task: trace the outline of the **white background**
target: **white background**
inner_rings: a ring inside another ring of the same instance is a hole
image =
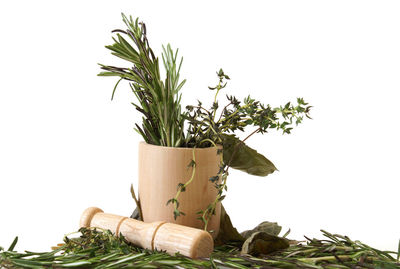
[[[263,179],[232,171],[225,206],[238,230],[250,229],[264,220],[280,222],[284,230],[291,228],[291,238],[301,239],[303,235],[321,237],[319,229],[348,235],[379,248],[396,250],[400,235],[399,198],[399,124],[398,92],[400,88],[400,3],[396,1],[191,1],[6,1],[0,7],[0,245],[7,248],[16,234],[21,238],[17,250],[44,250],[61,241],[64,234],[76,230],[81,212],[88,206],[97,206],[110,213],[130,215],[134,205],[129,192],[130,183],[137,184],[137,147],[142,138],[133,131],[134,123],[141,120],[130,103],[134,98],[127,84],[121,85],[113,102],[109,100],[116,79],[97,77],[99,63],[121,65],[103,46],[112,42],[110,30],[123,27],[120,12],[137,16],[146,22],[151,46],[160,55],[162,44],[171,43],[184,57],[182,76],[189,79],[182,92],[185,104],[194,104],[197,98],[211,101],[212,93],[206,88],[216,82],[215,71],[222,67],[231,79],[226,91],[241,98],[250,93],[255,98],[276,107],[303,96],[313,107],[311,120],[306,121],[289,135],[272,132],[264,136],[254,137],[247,141],[274,162],[280,171]]]

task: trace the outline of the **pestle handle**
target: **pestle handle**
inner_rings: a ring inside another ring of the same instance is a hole
[[[109,230],[118,237],[121,232],[127,240],[140,247],[149,249],[153,250],[154,248],[152,244],[154,234],[157,229],[163,222],[144,223],[144,222],[117,215],[105,213],[100,208],[94,207],[87,208],[82,214],[80,221],[80,227],[94,227]],[[129,229],[125,228],[129,225]]]
[[[162,221],[147,223],[126,217],[105,213],[100,209],[96,207],[90,207],[83,212],[80,221],[80,227],[95,227],[109,230],[118,236],[120,233],[130,242],[140,247],[152,250],[163,250],[170,254],[174,254],[178,252],[183,255],[193,258],[204,257],[209,257],[213,249],[213,240],[211,235],[206,231],[185,226],[169,223]]]

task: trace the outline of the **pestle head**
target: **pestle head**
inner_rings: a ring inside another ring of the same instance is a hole
[[[177,252],[181,254],[192,258],[196,258],[209,257],[213,250],[214,242],[211,234],[203,230],[193,228],[181,225],[170,223],[166,223],[161,225],[156,232],[153,243],[154,245],[154,250],[167,250],[167,252],[173,254]]]
[[[89,227],[91,226],[91,222],[95,214],[96,215],[98,213],[103,213],[104,211],[99,208],[95,207],[88,207],[82,214],[80,220],[80,226],[78,227]]]

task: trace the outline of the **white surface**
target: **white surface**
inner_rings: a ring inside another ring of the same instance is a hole
[[[280,171],[266,178],[259,178],[232,171],[225,205],[239,231],[253,227],[263,220],[278,221],[285,229],[292,228],[291,238],[301,239],[303,235],[320,237],[319,228],[348,235],[379,248],[396,250],[400,235],[399,200],[399,124],[398,94],[400,86],[400,3],[396,1],[274,1],[240,4],[233,1],[203,1],[199,4],[185,2],[119,1],[9,1],[2,3],[0,10],[1,41],[0,46],[0,245],[8,247],[15,235],[21,236],[17,250],[44,250],[61,241],[64,234],[77,229],[80,214],[86,207],[95,205],[115,214],[129,215],[134,206],[129,191],[130,182],[137,184],[137,145],[141,139],[132,129],[139,116],[130,104],[134,97],[126,84],[120,87],[113,102],[109,100],[116,79],[96,77],[99,70],[97,63],[119,64],[103,46],[111,43],[111,30],[122,27],[120,11],[137,16],[146,22],[151,46],[160,55],[161,44],[172,43],[184,55],[183,76],[189,80],[183,90],[184,104],[195,103],[196,99],[211,100],[211,93],[206,87],[216,82],[215,71],[222,67],[231,78],[227,92],[242,97],[248,94],[274,106],[302,97],[313,105],[312,120],[306,121],[289,136],[273,133],[252,138],[249,143],[273,161]]]

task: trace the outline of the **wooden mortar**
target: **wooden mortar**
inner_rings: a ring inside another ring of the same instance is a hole
[[[210,180],[211,177],[216,176],[219,170],[220,162],[222,156],[217,154],[217,150],[223,147],[218,147],[200,148],[187,148],[167,147],[152,145],[142,142],[139,145],[139,187],[138,191],[144,222],[164,221],[200,229],[204,228],[204,223],[197,218],[200,216],[197,212],[205,210],[210,203],[214,202],[217,196],[217,190],[214,184]],[[193,181],[189,184],[184,192],[181,192],[178,199],[179,203],[179,210],[186,213],[174,219],[174,209],[172,204],[166,205],[167,201],[175,196],[177,192],[178,183],[185,183],[192,177],[192,168],[188,166],[193,158],[193,150],[195,155],[196,170]],[[219,231],[221,206],[220,201],[216,205],[215,214],[210,218],[207,229],[215,239]]]

